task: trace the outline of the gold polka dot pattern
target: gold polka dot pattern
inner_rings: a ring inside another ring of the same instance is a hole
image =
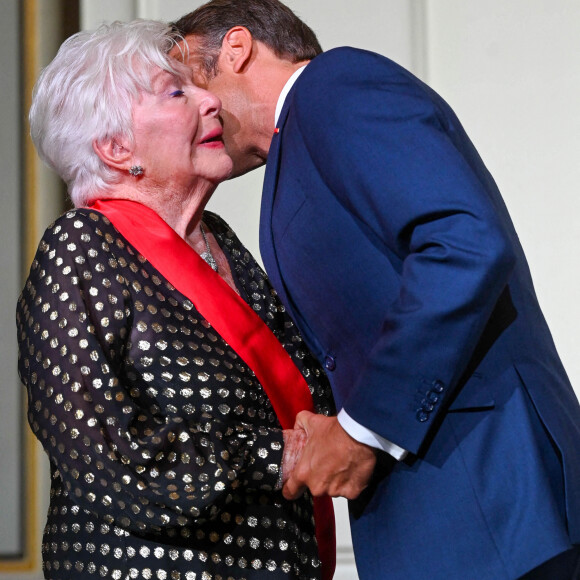
[[[191,301],[177,291],[97,212],[79,208],[60,217],[44,234],[18,304],[19,371],[29,396],[29,424],[50,457],[52,476],[50,507],[42,546],[45,578],[88,578],[198,580],[320,578],[320,570],[312,514],[312,499],[308,493],[295,502],[287,502],[276,488],[283,447],[281,428],[268,399],[252,371],[197,311]],[[239,292],[277,336],[305,376],[319,412],[334,413],[327,379],[309,353],[261,269],[220,217],[206,211],[204,219],[227,255]]]

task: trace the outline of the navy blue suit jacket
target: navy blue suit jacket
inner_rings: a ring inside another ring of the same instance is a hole
[[[269,154],[263,193],[260,245],[267,272],[314,354],[325,364],[339,409],[344,408],[353,419],[412,453],[385,478],[378,473],[370,492],[352,505],[351,524],[360,579],[513,579],[580,541],[580,408],[557,354],[535,296],[526,260],[498,189],[452,110],[437,94],[404,69],[378,54],[342,47],[320,55],[309,64],[287,97]]]

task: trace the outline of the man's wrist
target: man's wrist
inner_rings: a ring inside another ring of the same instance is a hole
[[[362,425],[350,417],[344,408],[338,414],[337,419],[343,429],[354,439],[369,446],[383,451],[388,453],[398,461],[404,459],[409,452],[399,446]]]

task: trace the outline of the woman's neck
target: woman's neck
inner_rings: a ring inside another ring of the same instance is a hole
[[[131,184],[128,188],[119,183],[108,196],[119,199],[128,199],[143,204],[154,211],[181,237],[188,243],[199,256],[207,252],[212,256],[217,266],[217,272],[235,292],[239,293],[233,278],[229,263],[217,240],[209,228],[206,228],[205,238],[200,226],[204,209],[216,186],[212,186],[203,190],[196,190],[187,195],[174,193],[168,189],[156,191],[146,191],[138,189]]]
[[[125,186],[119,184],[112,192],[112,197],[122,199],[130,199],[146,206],[154,211],[181,237],[190,244],[198,240],[201,236],[199,227],[205,207],[215,189],[214,184],[209,187],[199,187],[188,192],[180,191],[173,191],[168,188],[160,189],[156,188],[152,189],[137,188],[134,184],[130,183]]]

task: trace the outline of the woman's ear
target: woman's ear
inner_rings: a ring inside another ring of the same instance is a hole
[[[108,137],[102,140],[93,142],[93,148],[95,152],[103,162],[109,167],[125,171],[128,171],[130,167],[135,164],[129,144],[122,139],[116,138]]]
[[[230,29],[223,38],[221,55],[222,59],[222,64],[226,64],[235,73],[239,73],[243,71],[251,59],[254,47],[254,42],[251,32],[246,28],[242,26],[237,26]]]

